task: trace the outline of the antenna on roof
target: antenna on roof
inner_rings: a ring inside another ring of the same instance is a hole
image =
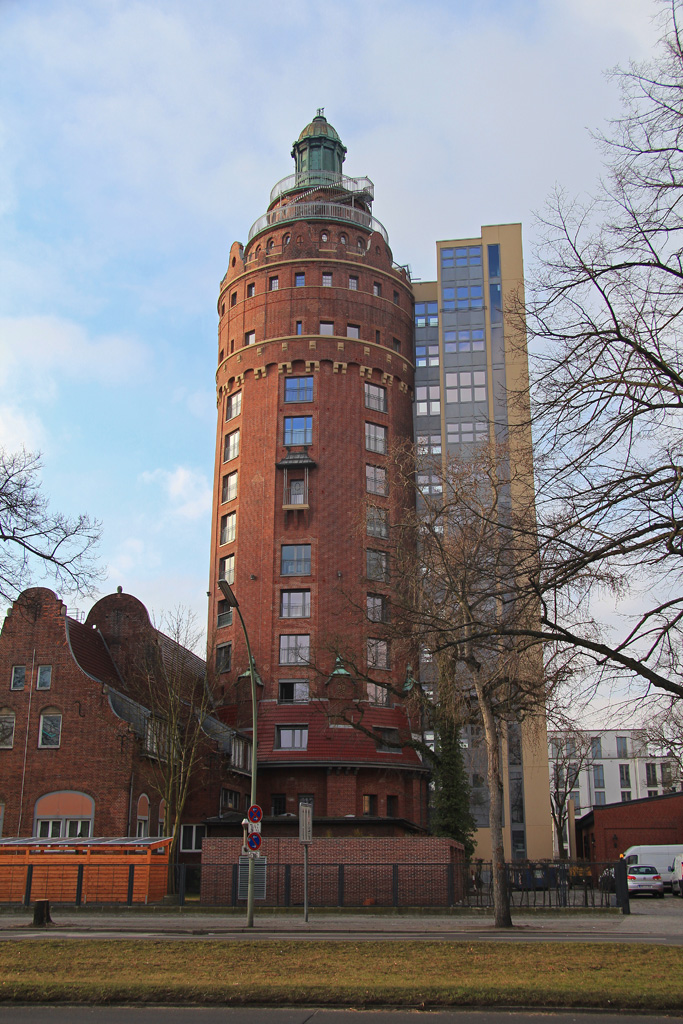
[[[322,108],[317,108],[317,111],[316,116],[319,117],[324,117],[324,107],[320,107]]]

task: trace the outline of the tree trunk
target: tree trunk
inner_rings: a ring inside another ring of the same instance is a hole
[[[503,787],[500,762],[500,748],[498,731],[492,709],[486,698],[482,687],[475,682],[483,724],[487,750],[487,776],[490,798],[489,819],[492,853],[492,872],[495,926],[502,928],[512,927],[508,883],[504,852],[503,833]]]

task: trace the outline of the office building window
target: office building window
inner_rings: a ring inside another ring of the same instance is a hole
[[[419,416],[432,415],[440,415],[440,390],[438,384],[437,386],[419,387],[415,388],[415,394],[416,414]]]
[[[346,337],[351,338],[358,339],[360,336],[360,326],[353,324],[347,324]]]
[[[222,557],[219,561],[219,580],[225,580],[231,587],[234,583],[235,575],[235,556],[233,554]]]
[[[632,798],[631,791],[621,791],[621,802],[630,802]]]
[[[365,407],[380,412],[387,412],[387,390],[383,387],[366,382],[364,383],[365,403]]]
[[[444,349],[447,354],[451,354],[474,351],[484,351],[485,347],[485,335],[483,329],[475,329],[467,330],[463,329],[457,331],[453,330],[444,332]]]
[[[495,279],[501,277],[500,256],[500,248],[499,244],[487,245],[488,257],[488,264],[489,278]]]
[[[460,247],[455,250],[456,263],[456,267],[473,266],[481,266],[481,246],[474,247]]]
[[[238,391],[228,397],[226,404],[226,420],[231,420],[241,413],[242,403],[242,392]]]
[[[445,269],[449,269],[454,267],[454,248],[443,248],[441,251],[441,266]]]
[[[299,377],[285,377],[284,400],[286,403],[297,402],[308,402],[313,400],[313,376],[303,376]]]
[[[483,308],[483,290],[482,286],[476,285],[471,286],[459,286],[456,290],[450,289],[449,292],[455,291],[455,296],[457,296],[457,310],[477,310]],[[456,304],[452,303],[447,306],[445,302],[444,307],[453,310]]]
[[[415,327],[438,326],[438,302],[425,302],[415,303]]]
[[[500,284],[489,284],[490,300],[490,319],[492,324],[497,324],[502,323],[503,319],[502,304],[502,290]]]
[[[387,553],[382,551],[377,550],[367,549],[366,554],[366,574],[369,579],[387,582],[389,574],[389,557]]]
[[[458,373],[454,372],[446,373],[446,402],[449,404],[461,402],[486,401],[486,371],[466,371]]]
[[[598,806],[606,804],[606,795],[604,791],[597,792],[597,790],[594,795],[594,805],[598,805]]]
[[[630,789],[631,785],[630,774],[630,766],[627,764],[619,764],[620,787],[623,789]]]
[[[301,618],[310,616],[310,590],[287,590],[281,592],[280,607],[280,616],[283,618]]]
[[[621,736],[616,736],[617,757],[622,758],[626,758],[629,756],[628,749],[628,738]]]
[[[312,416],[298,416],[296,417],[285,417],[284,422],[284,445],[303,445],[312,443]]]
[[[255,293],[255,283],[254,282],[247,284],[246,290],[246,294],[247,298],[254,297]]]
[[[282,545],[281,552],[281,575],[310,575],[311,569],[311,544],[300,544],[298,545]]]
[[[41,713],[40,717],[39,734],[39,741],[38,746],[41,748],[59,748],[61,739],[62,715],[54,709],[47,709]]]
[[[425,366],[435,367],[439,367],[439,349],[438,345],[416,345],[415,350],[415,361],[417,367],[427,367]]]
[[[605,785],[604,776],[604,766],[601,764],[593,765],[593,781],[595,789],[604,789]]]
[[[269,278],[269,290],[274,291],[279,289],[279,280],[278,276],[274,276]]]
[[[289,665],[306,665],[309,663],[310,641],[310,636],[303,634],[295,634],[293,635],[281,635],[279,646],[279,658],[280,664]]]
[[[365,424],[365,444],[366,450],[382,454],[386,454],[387,448],[387,428],[383,426],[367,422]]]
[[[483,423],[462,422],[460,423],[447,423],[447,440],[448,444],[467,444],[476,443],[487,440],[489,428],[487,423]]]
[[[657,787],[658,783],[657,776],[657,767],[656,763],[646,763],[645,767],[646,769],[646,785],[649,787]]]
[[[51,688],[52,672],[52,665],[42,665],[38,667],[36,688],[39,690],[48,690]]]
[[[603,755],[602,756],[601,736],[592,737],[590,742],[591,746],[591,759],[601,759]]]
[[[383,622],[387,621],[387,606],[386,599],[383,595],[372,594],[368,593],[366,599],[366,612],[368,620],[372,622]]]
[[[302,680],[279,680],[279,686],[278,701],[283,704],[306,703],[309,701],[309,685],[308,681]]]
[[[389,537],[388,510],[372,505],[368,505],[366,509],[366,532],[368,536],[377,537],[385,539]]]
[[[217,612],[217,627],[220,628],[232,625],[233,615],[233,609],[224,598],[218,601]]]
[[[671,790],[673,786],[672,765],[669,763],[662,763],[661,768],[661,779],[662,785],[665,790]]]
[[[307,749],[308,731],[308,725],[283,725],[276,727],[276,749],[289,749],[294,750],[299,749],[303,750]]]
[[[431,434],[429,435],[418,435],[416,439],[417,449],[418,454],[425,455],[436,455],[441,454],[441,434]]]
[[[359,280],[357,276],[349,276],[349,281],[348,286],[350,290],[358,290],[358,284]]]
[[[326,272],[322,272],[322,287],[332,287],[332,273]]]
[[[442,480],[437,473],[418,473],[417,478],[417,485],[420,492],[424,495],[432,495],[441,494],[443,490]]]
[[[330,321],[323,321],[321,320],[319,324],[319,331],[320,335],[325,335],[330,336],[334,335],[334,323]]]
[[[300,272],[295,274],[295,287],[301,287],[305,286],[305,273]]]
[[[229,672],[231,668],[231,649],[232,645],[229,643],[221,644],[216,647],[216,673],[220,674]]]
[[[245,343],[244,341],[245,346],[250,346],[255,344],[255,330],[250,330],[252,331],[245,332]]]
[[[25,685],[25,679],[26,671],[25,666],[14,666],[12,670],[10,689],[15,690],[23,690]]]
[[[236,536],[236,512],[232,512],[221,516],[220,533],[220,544],[222,545],[233,542]]]
[[[235,499],[237,495],[237,481],[238,475],[237,471],[232,472],[232,473],[224,475],[222,479],[221,496],[221,504]]]
[[[223,461],[226,462],[236,458],[239,454],[239,448],[240,432],[238,428],[237,430],[230,433],[225,436]]]
[[[388,492],[387,477],[387,473],[385,468],[366,464],[366,492],[385,496]]]

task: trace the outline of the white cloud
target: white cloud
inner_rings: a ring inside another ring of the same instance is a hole
[[[38,451],[43,447],[45,440],[45,432],[42,422],[35,414],[23,412],[15,406],[8,404],[0,404],[0,446],[9,451],[16,451],[23,447],[30,451]]]
[[[185,466],[178,466],[172,471],[158,469],[141,473],[139,478],[146,484],[159,483],[170,502],[169,512],[183,519],[194,520],[202,518],[211,511],[212,487],[204,474]]]

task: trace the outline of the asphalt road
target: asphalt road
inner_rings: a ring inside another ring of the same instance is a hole
[[[623,1013],[618,1014],[586,1012],[537,1010],[532,1012],[492,1010],[462,1011],[322,1010],[306,1007],[293,1009],[160,1007],[71,1007],[42,1005],[35,1007],[0,1007],[0,1024],[44,1024],[46,1019],[51,1024],[547,1024],[558,1021],[568,1024],[651,1024],[661,1021],[683,1024],[683,1017],[670,1017]]]

